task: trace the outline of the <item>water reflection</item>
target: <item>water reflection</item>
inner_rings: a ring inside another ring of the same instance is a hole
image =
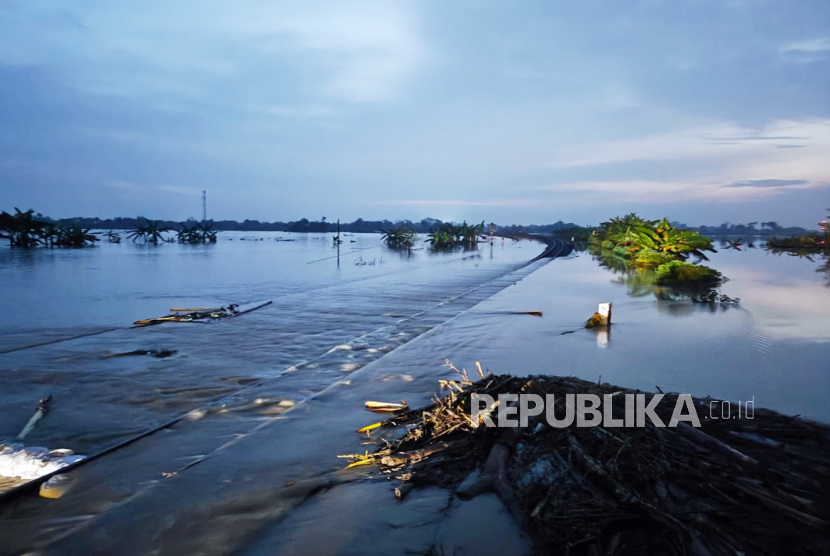
[[[629,297],[640,298],[652,295],[659,301],[672,302],[693,302],[688,304],[668,310],[669,314],[686,314],[699,309],[711,311],[725,310],[736,305],[739,299],[733,299],[719,293],[714,289],[708,286],[697,286],[693,284],[687,284],[675,286],[657,285],[657,273],[652,270],[638,270],[625,265],[621,268],[613,262],[609,264],[608,258],[594,256],[595,260],[614,274],[613,283],[626,286]]]
[[[825,257],[824,262],[815,271],[824,274],[825,286],[830,287],[830,257]]]
[[[607,326],[605,327],[601,327],[596,329],[596,339],[597,347],[604,349],[609,348],[611,330],[611,326]]]
[[[818,268],[816,268],[816,272],[824,274],[825,286],[830,287],[830,254],[827,252],[817,252],[813,249],[781,248],[773,247],[768,245],[764,248],[767,252],[777,256],[786,255],[800,259],[804,259],[810,262],[819,264]]]

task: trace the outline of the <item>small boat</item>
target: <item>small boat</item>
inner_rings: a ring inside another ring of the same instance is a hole
[[[272,300],[261,302],[257,302],[240,305],[234,304],[217,308],[172,308],[173,314],[160,317],[139,320],[134,322],[135,327],[147,326],[167,322],[206,322],[231,318],[247,313],[268,305],[272,303]]]

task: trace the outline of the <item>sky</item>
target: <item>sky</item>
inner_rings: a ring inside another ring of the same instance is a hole
[[[691,225],[768,221],[814,228],[830,206],[830,4],[825,0],[746,0],[408,1],[137,0],[0,0],[0,210],[33,208],[52,217],[141,215],[158,219],[201,218],[201,191],[207,191],[208,218],[269,221],[433,218],[517,224],[568,222],[589,225],[632,210],[648,218],[668,217]]]

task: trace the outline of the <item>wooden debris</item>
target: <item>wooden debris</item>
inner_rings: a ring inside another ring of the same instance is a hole
[[[409,482],[405,482],[395,489],[395,497],[401,500],[405,498],[406,496],[414,487],[413,483]]]
[[[356,432],[361,433],[368,433],[371,431],[381,427],[383,424],[383,422],[376,422],[358,429]]]
[[[373,401],[368,401],[364,403],[367,410],[380,413],[392,413],[404,411],[409,409],[407,404],[403,402],[399,403],[392,403]]]
[[[554,413],[560,420],[565,414],[565,394],[580,393],[613,396],[612,417],[624,418],[623,395],[641,392],[569,377],[541,377],[486,376],[478,364],[479,381],[445,380],[440,383],[448,393],[423,409],[405,411],[382,424],[403,435],[370,453],[348,455],[352,466],[374,465],[383,473],[393,474],[403,482],[394,492],[402,500],[411,489],[425,484],[456,490],[467,499],[489,490],[499,495],[530,535],[539,554],[778,554],[782,553],[823,554],[830,542],[830,427],[758,408],[751,419],[703,419],[698,429],[680,421],[677,427],[656,427],[647,419],[644,427],[581,427],[553,428],[546,423],[544,414],[530,418],[527,428],[504,429],[479,426],[471,421],[471,394],[486,394],[497,400],[499,394],[529,393],[556,398]],[[669,423],[678,394],[666,394],[654,411],[664,423]],[[700,416],[708,415],[707,399],[692,401]],[[490,417],[496,422],[504,404],[493,404]],[[645,393],[646,404],[655,394]]]

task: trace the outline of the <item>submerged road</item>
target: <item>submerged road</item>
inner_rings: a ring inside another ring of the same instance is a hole
[[[238,388],[238,396],[190,413],[185,419],[165,424],[159,431],[71,471],[72,488],[63,499],[52,501],[28,495],[6,502],[0,509],[0,526],[5,541],[0,553],[16,554],[37,549],[49,553],[225,553],[244,545],[246,537],[284,517],[298,504],[322,488],[360,478],[353,474],[337,474],[336,453],[354,448],[351,432],[373,417],[361,409],[363,399],[405,396],[413,406],[428,400],[443,357],[435,357],[437,372],[416,376],[406,373],[399,358],[392,368],[388,353],[427,333],[437,333],[443,323],[545,264],[537,259],[518,268],[500,266],[459,277],[451,289],[445,282],[439,295],[407,301],[403,317],[327,351],[252,388]],[[354,306],[346,300],[342,307],[310,307],[306,315],[284,314],[279,329],[267,313],[241,327],[223,331],[232,335],[222,340],[210,331],[208,341],[234,342],[234,334],[256,335],[292,334],[291,319],[324,316],[319,326],[341,327],[341,314]],[[384,295],[397,300],[407,299],[406,284],[397,293],[393,282],[384,283]],[[559,240],[549,243],[545,253],[556,257],[568,248]],[[166,367],[172,369],[189,361],[179,360]],[[77,350],[84,351],[94,344],[83,343]],[[155,332],[169,339],[169,329]],[[209,357],[209,348],[199,358]],[[193,330],[188,335],[206,333]]]

